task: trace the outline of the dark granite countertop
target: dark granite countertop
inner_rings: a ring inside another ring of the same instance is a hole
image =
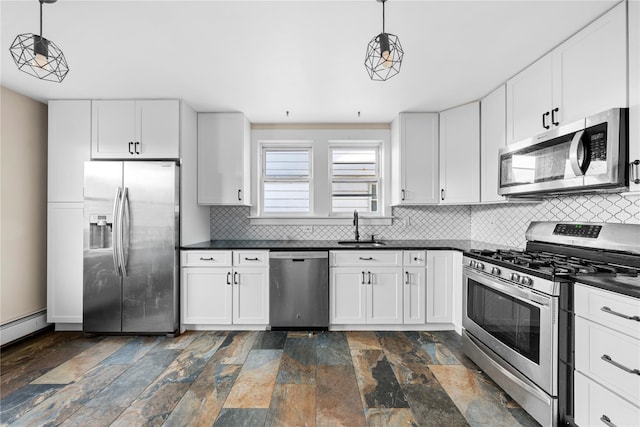
[[[181,247],[182,250],[221,250],[244,249],[261,249],[277,251],[300,251],[323,250],[400,250],[404,249],[451,250],[468,251],[472,249],[514,249],[506,246],[471,240],[383,240],[384,246],[369,246],[365,245],[359,246],[342,245],[334,240],[211,240]]]
[[[617,293],[622,294],[640,299],[640,277],[616,276],[618,277],[600,277],[579,276],[575,277],[572,277],[576,282]]]

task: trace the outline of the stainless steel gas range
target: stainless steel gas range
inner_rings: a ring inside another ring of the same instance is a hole
[[[573,284],[581,276],[637,276],[640,272],[640,225],[598,223],[531,222],[526,234],[526,250],[470,251],[463,259],[463,348],[467,355],[543,426],[571,425],[573,415]]]

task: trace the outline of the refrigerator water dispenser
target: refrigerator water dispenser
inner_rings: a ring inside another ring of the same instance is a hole
[[[106,215],[95,214],[90,216],[90,228],[89,232],[90,241],[89,243],[90,249],[108,249],[112,248],[112,233],[113,215]]]

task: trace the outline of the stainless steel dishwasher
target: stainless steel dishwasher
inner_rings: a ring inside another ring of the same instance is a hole
[[[328,251],[300,252],[278,252],[270,251],[270,325],[272,330],[279,329],[327,330],[329,323],[329,276]]]

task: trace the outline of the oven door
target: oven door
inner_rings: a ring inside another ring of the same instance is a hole
[[[471,334],[551,396],[557,396],[557,384],[555,380],[557,373],[557,332],[558,298],[543,294],[522,286],[513,284],[496,277],[464,267],[463,327]]]

